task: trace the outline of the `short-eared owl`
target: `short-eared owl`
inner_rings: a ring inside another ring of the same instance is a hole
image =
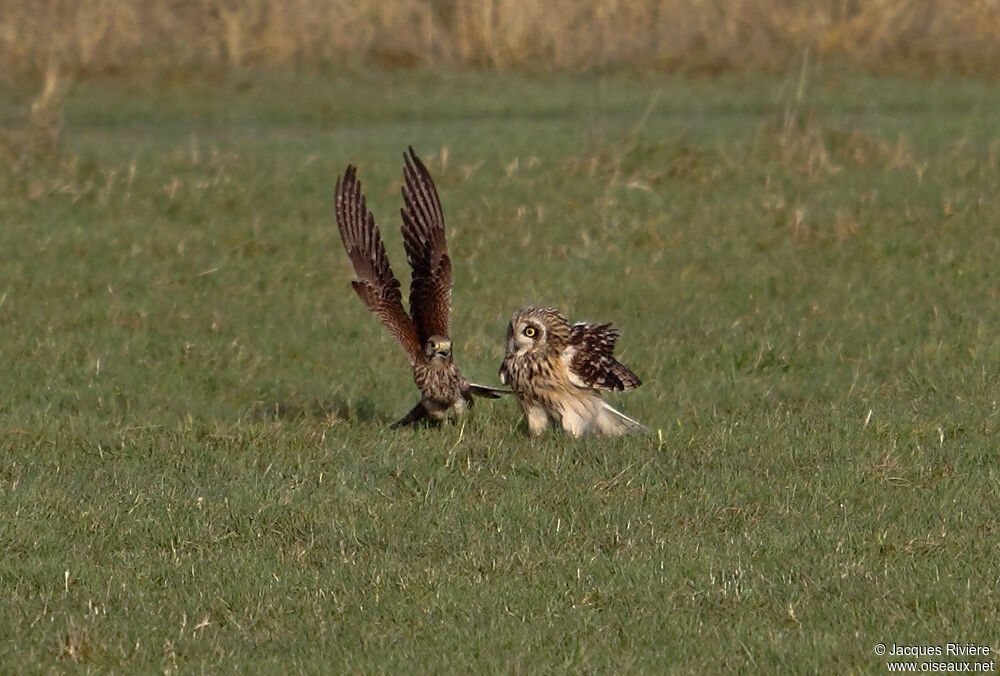
[[[501,383],[511,385],[524,410],[529,432],[533,435],[541,434],[550,421],[558,423],[575,438],[589,432],[614,435],[646,428],[618,411],[602,400],[601,390],[619,391],[636,389],[641,383],[638,377],[614,358],[613,353],[620,332],[609,324],[578,323],[570,325],[566,317],[556,309],[532,306],[515,311],[508,328],[506,354],[500,370]]]
[[[404,246],[412,272],[409,316],[403,308],[399,282],[391,270],[378,227],[369,211],[353,166],[349,165],[344,176],[337,181],[335,203],[336,219],[341,237],[358,279],[351,283],[357,294],[403,347],[411,363],[415,382],[423,398],[408,414],[392,426],[411,424],[425,418],[441,421],[462,413],[472,404],[473,396],[495,398],[504,391],[469,383],[461,374],[452,359],[452,344],[449,334],[449,321],[452,272],[445,235],[443,214],[435,186],[426,168],[411,148],[404,156],[402,227]]]

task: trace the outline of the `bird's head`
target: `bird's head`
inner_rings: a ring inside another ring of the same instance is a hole
[[[437,335],[432,335],[427,340],[425,344],[425,354],[430,361],[440,360],[450,362],[452,358],[452,343],[450,338]]]
[[[532,314],[521,311],[515,314],[509,325],[507,335],[507,354],[520,356],[537,349],[546,343],[547,333],[547,326],[540,318]]]

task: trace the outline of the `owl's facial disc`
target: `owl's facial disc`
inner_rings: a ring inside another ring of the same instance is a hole
[[[435,358],[450,359],[452,355],[452,344],[450,339],[437,335],[428,337],[425,347],[425,353],[428,358],[433,359]]]

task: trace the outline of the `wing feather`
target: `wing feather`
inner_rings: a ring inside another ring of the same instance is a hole
[[[404,184],[402,188],[404,206],[401,210],[404,246],[412,273],[410,292],[410,311],[421,340],[425,341],[431,335],[449,336],[449,320],[452,283],[452,266],[448,255],[443,213],[434,183],[425,166],[410,147],[404,157]]]
[[[358,279],[352,282],[352,286],[362,300],[396,339],[400,342],[412,365],[423,358],[422,342],[413,322],[403,308],[399,282],[392,272],[381,236],[372,214],[367,208],[366,200],[356,176],[356,169],[349,165],[343,177],[338,179],[335,190],[335,213],[339,231],[346,251],[352,263]]]
[[[570,346],[566,352],[567,365],[571,382],[577,385],[601,390],[624,391],[635,389],[641,385],[641,380],[631,371],[614,358],[613,353],[620,332],[610,324],[599,324],[577,323],[571,327],[569,342]]]

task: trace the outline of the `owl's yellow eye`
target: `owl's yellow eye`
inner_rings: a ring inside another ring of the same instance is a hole
[[[529,326],[524,329],[523,333],[526,337],[533,338],[536,334],[537,330],[533,327]]]

